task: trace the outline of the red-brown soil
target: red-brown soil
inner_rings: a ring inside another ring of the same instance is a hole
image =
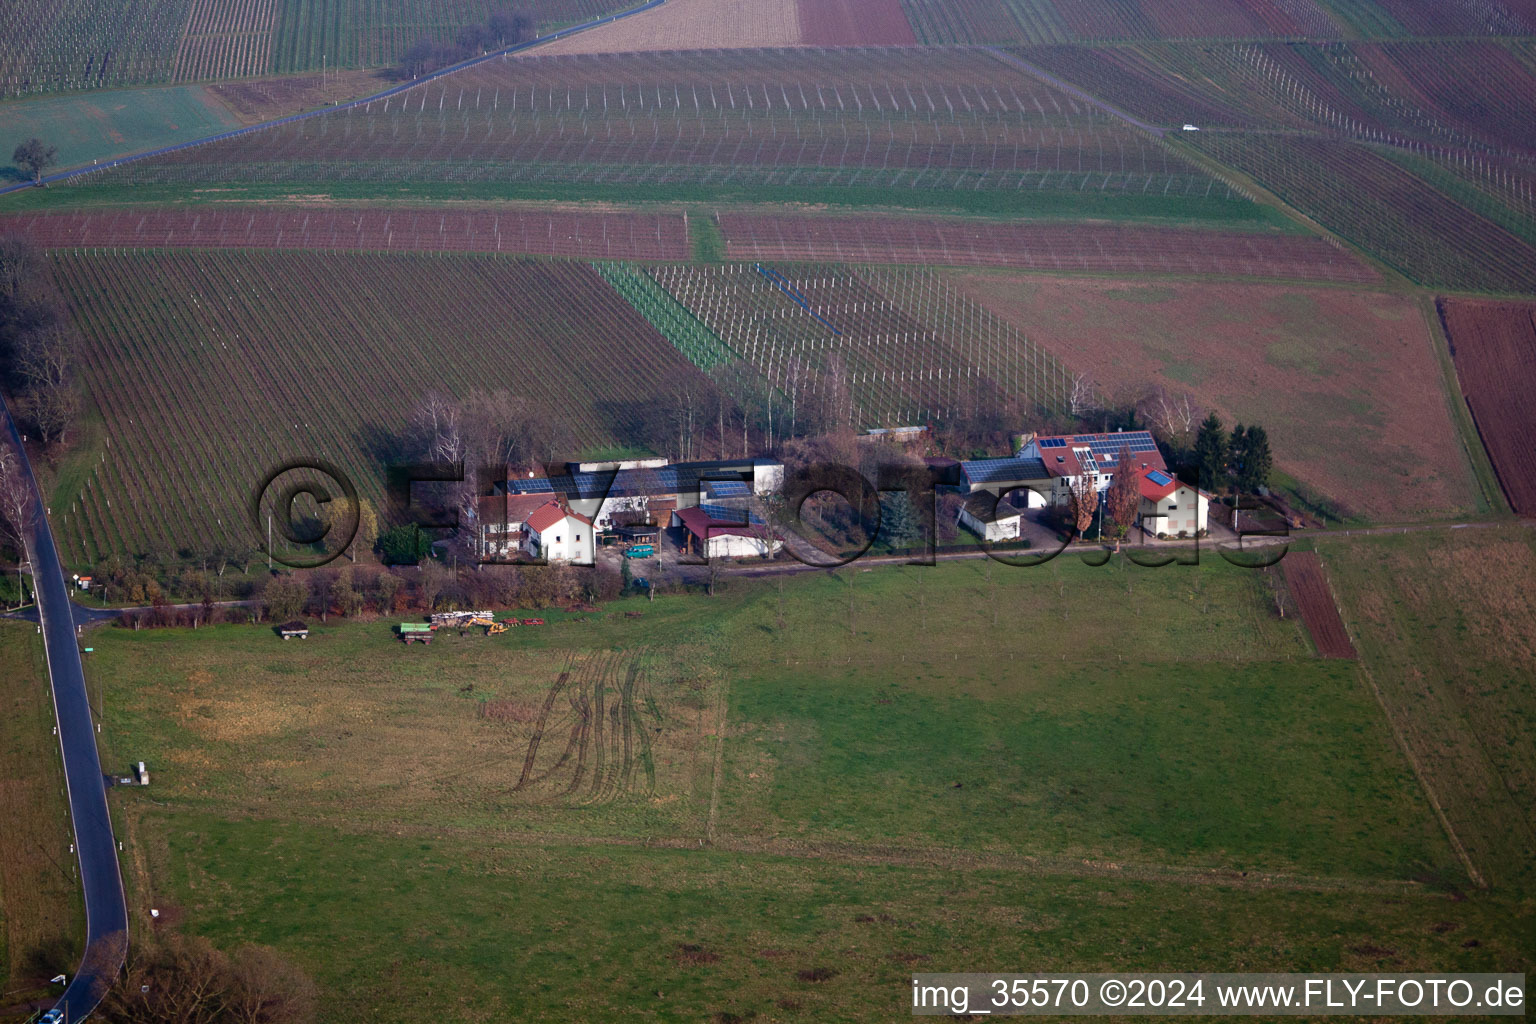
[[[1220,232],[1103,224],[1016,223],[910,218],[783,216],[739,213],[719,216],[730,258],[974,266],[1005,266],[1051,270],[1239,276],[1370,283],[1380,278],[1375,271],[1344,250],[1316,236]]]
[[[1513,509],[1524,515],[1536,514],[1536,304],[1440,299],[1437,305],[1449,338],[1461,388],[1502,487]]]
[[[798,13],[802,45],[815,46],[898,45],[916,45],[917,41],[899,0],[798,0]]]
[[[1339,614],[1335,599],[1316,552],[1291,551],[1282,561],[1286,583],[1321,657],[1354,659],[1357,655]]]
[[[681,216],[612,212],[585,213],[516,209],[433,209],[338,208],[326,205],[282,209],[226,206],[31,214],[0,217],[0,231],[20,231],[45,248],[100,246],[329,249],[404,251],[500,252],[598,259],[687,259],[690,252],[686,225]]]

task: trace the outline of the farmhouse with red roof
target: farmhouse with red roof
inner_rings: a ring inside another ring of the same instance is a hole
[[[1137,474],[1141,496],[1141,524],[1147,533],[1172,536],[1191,535],[1207,528],[1209,495],[1179,481],[1170,473],[1154,439],[1148,431],[1121,431],[1106,433],[1025,437],[1015,459],[1040,461],[1050,481],[1050,504],[1063,507],[1070,504],[1072,484],[1088,475],[1101,495],[1108,488],[1116,473],[1125,468],[1118,464],[1122,449],[1129,448],[1130,470]]]
[[[1139,522],[1144,532],[1160,536],[1192,536],[1208,528],[1209,495],[1197,488],[1184,483],[1161,469],[1145,468],[1139,471],[1138,483],[1141,496]]]
[[[543,558],[551,562],[561,561],[586,565],[593,565],[595,557],[595,532],[591,519],[569,509],[554,498],[546,498],[543,504],[527,517],[524,526],[524,549],[530,556]]]

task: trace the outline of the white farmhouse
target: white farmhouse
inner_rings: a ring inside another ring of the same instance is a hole
[[[1138,481],[1141,496],[1140,511],[1140,524],[1145,532],[1161,537],[1191,537],[1208,528],[1209,494],[1178,480],[1170,474],[1160,469],[1146,469],[1141,471]]]
[[[1017,540],[1022,536],[1022,512],[1008,501],[1000,501],[990,494],[978,493],[967,498],[959,513],[959,523],[985,541],[994,542]],[[1032,491],[1029,498],[1033,499],[1037,496]]]
[[[526,519],[523,548],[527,554],[554,562],[565,562],[584,565],[595,564],[595,532],[590,519],[565,507],[553,499],[549,499]]]

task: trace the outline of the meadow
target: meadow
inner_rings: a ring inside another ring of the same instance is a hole
[[[80,96],[52,96],[0,104],[0,139],[20,141],[37,136],[58,149],[57,168],[67,168],[201,137],[238,126],[238,122],[228,109],[201,87],[173,86],[158,88],[106,91]],[[27,177],[24,171],[12,167],[9,172],[16,178]]]
[[[328,1019],[411,1020],[433,1006],[457,1019],[603,1019],[622,1007],[644,1018],[757,1014],[777,1020],[888,1019],[907,973],[1021,962],[1046,967],[1158,969],[1219,963],[1293,969],[1499,965],[1527,958],[1518,903],[1472,890],[1353,664],[1316,660],[1298,621],[1276,618],[1267,574],[1211,562],[1183,569],[1089,568],[1071,557],[1034,570],[963,562],[798,576],[783,583],[731,578],[717,597],[665,596],[494,638],[446,636],[429,648],[401,646],[385,621],[320,624],[305,644],[283,644],[264,627],[97,633],[90,672],[105,701],[107,758],[148,751],[157,769],[153,793],[120,792],[139,918],[150,904],[219,943],[268,942],[301,961],[328,990]],[[616,733],[591,734],[634,708],[651,729],[650,766],[622,787]]]
[[[1536,614],[1528,583],[1536,569],[1536,547],[1527,524],[1319,545],[1350,630],[1382,708],[1430,792],[1434,793],[1465,860],[1487,885],[1511,887],[1528,886],[1536,859],[1536,727],[1536,708],[1529,686],[1536,654],[1528,626]]]
[[[5,992],[7,1005],[46,994],[48,974],[38,969],[73,970],[77,960],[84,921],[77,869],[70,852],[73,841],[58,742],[52,733],[53,710],[43,649],[34,624],[0,620],[0,706],[8,723],[0,738],[0,818],[6,825],[0,832],[0,991]]]

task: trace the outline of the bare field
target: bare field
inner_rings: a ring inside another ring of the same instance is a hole
[[[1108,396],[1138,395],[1154,384],[1189,394],[1197,404],[1217,410],[1229,427],[1236,421],[1263,424],[1272,440],[1277,468],[1340,503],[1347,512],[1379,521],[1454,514],[1472,508],[1477,489],[1451,420],[1421,312],[1411,298],[1387,293],[1266,284],[1156,283],[1035,277],[1005,272],[965,272],[948,275],[961,290],[998,313],[1072,369],[1090,374]]]
[[[1282,562],[1285,578],[1320,657],[1354,659],[1356,654],[1339,614],[1333,593],[1316,552],[1290,552]]]
[[[795,0],[670,0],[663,6],[526,51],[537,56],[634,52],[796,46],[802,42],[799,6]]]
[[[1438,308],[1451,342],[1451,350],[1466,401],[1510,503],[1522,515],[1536,514],[1536,449],[1531,442],[1531,432],[1536,423],[1536,405],[1530,388],[1536,380],[1536,305],[1511,303],[1490,303],[1465,300],[1439,299]]]

